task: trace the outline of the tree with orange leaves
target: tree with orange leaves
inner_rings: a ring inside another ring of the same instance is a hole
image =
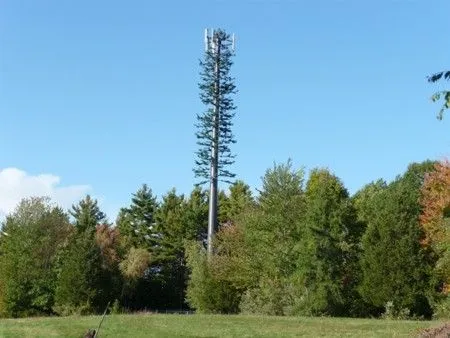
[[[420,219],[424,233],[424,237],[422,241],[423,246],[432,248],[438,256],[438,260],[436,266],[436,270],[440,278],[444,281],[442,290],[444,294],[450,293],[450,164],[449,160],[435,163],[435,170],[426,176],[423,184],[421,202],[423,210]]]

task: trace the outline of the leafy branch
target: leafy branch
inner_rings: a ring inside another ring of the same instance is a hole
[[[445,91],[440,91],[436,92],[432,95],[431,100],[434,102],[440,101],[442,97],[444,102],[437,116],[438,119],[441,120],[443,119],[443,115],[445,110],[449,108],[450,108],[450,91],[447,91],[443,90]],[[429,83],[435,83],[442,79],[442,78],[446,80],[450,80],[450,71],[442,71],[429,76],[427,79]]]

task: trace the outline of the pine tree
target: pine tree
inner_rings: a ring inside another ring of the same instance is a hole
[[[115,277],[117,271],[113,271],[111,264],[106,263],[115,255],[111,251],[109,256],[105,250],[112,249],[112,245],[101,236],[114,237],[115,231],[110,231],[106,220],[106,216],[100,209],[96,200],[88,195],[72,208],[71,214],[74,218],[74,222],[77,232],[71,237],[69,242],[60,255],[57,269],[58,275],[56,285],[54,310],[61,314],[100,312],[114,294],[117,284]]]
[[[159,282],[157,286],[158,290],[156,297],[160,298],[160,305],[168,308],[175,308],[179,309],[184,308],[187,273],[185,265],[184,248],[184,240],[195,238],[195,232],[192,234],[191,227],[184,221],[185,202],[184,195],[177,195],[176,190],[172,188],[163,198],[160,206],[155,216],[156,220],[156,227],[158,235],[157,244],[154,249],[155,261],[152,270],[152,277]]]
[[[96,225],[107,222],[106,216],[100,209],[98,205],[98,201],[96,199],[92,199],[90,195],[87,195],[84,199],[79,202],[78,205],[73,205],[70,214],[74,217],[75,221],[75,225],[78,232],[83,232],[88,229],[95,233]]]
[[[236,142],[232,130],[235,106],[231,95],[237,91],[233,80],[230,76],[233,52],[232,39],[225,31],[219,29],[213,32],[212,36],[207,36],[207,46],[204,58],[200,63],[201,69],[201,82],[199,86],[201,92],[200,96],[202,103],[208,107],[204,113],[197,115],[198,124],[196,126],[198,130],[196,134],[198,141],[199,148],[194,172],[196,176],[204,180],[199,184],[210,183],[210,198],[208,229],[208,252],[212,252],[212,237],[218,225],[217,214],[217,189],[219,180],[227,182],[236,176],[228,168],[234,161],[235,156],[231,152],[230,145]]]
[[[189,238],[191,238],[201,242],[206,243],[207,236],[208,216],[208,197],[206,192],[199,187],[195,187],[188,198],[186,200],[183,207],[184,208],[183,215],[183,223],[185,228],[185,233],[189,234]]]
[[[143,248],[150,249],[155,241],[155,212],[157,211],[158,205],[156,198],[153,194],[151,189],[144,183],[137,192],[133,194],[130,207],[121,209],[118,217],[117,224],[121,234],[127,243],[126,245],[129,247]]]
[[[174,188],[164,196],[161,204],[156,215],[156,226],[159,234],[158,245],[155,252],[160,260],[172,260],[178,258],[183,249],[183,240],[192,237],[187,234],[188,229],[186,225],[183,221],[183,213],[184,195],[177,195],[176,191]]]

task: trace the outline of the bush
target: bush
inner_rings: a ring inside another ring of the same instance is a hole
[[[433,318],[438,319],[450,319],[450,295],[447,296],[447,297],[435,305],[434,308]]]
[[[292,306],[288,300],[285,283],[276,278],[263,277],[260,281],[258,287],[247,290],[244,294],[240,303],[240,309],[242,313],[251,314],[276,315],[290,315],[292,311]]]
[[[5,300],[4,293],[5,292],[1,277],[0,278],[0,318],[5,317],[7,316],[7,312]]]
[[[111,307],[111,314],[120,314],[122,313],[122,309],[120,303],[118,299],[115,299],[115,300]]]
[[[406,308],[398,309],[396,309],[396,308],[393,301],[388,301],[385,306],[385,312],[382,314],[382,318],[386,319],[395,320],[402,320],[409,319],[410,317],[410,310]]]
[[[187,264],[190,270],[190,278],[187,289],[187,300],[189,305],[201,313],[235,313],[239,312],[240,293],[229,281],[222,280],[212,273],[211,267],[206,255],[206,250],[198,243],[191,243],[186,247],[187,260]]]
[[[53,309],[58,315],[63,316],[67,316],[78,315],[76,316],[88,315],[92,314],[95,312],[92,307],[90,303],[86,301],[85,303],[81,303],[76,305],[70,304],[58,304],[53,307]]]

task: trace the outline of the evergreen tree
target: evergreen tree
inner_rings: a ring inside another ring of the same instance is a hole
[[[183,219],[184,195],[177,195],[176,190],[172,188],[163,198],[155,218],[157,231],[160,235],[157,248],[155,248],[155,252],[159,260],[170,260],[178,257],[183,248],[183,240],[189,236],[188,231],[189,231],[188,227],[184,224]]]
[[[141,188],[132,196],[131,205],[127,208],[122,208],[118,215],[117,225],[120,231],[120,233],[126,243],[127,249],[131,247],[151,249],[155,242],[157,235],[155,229],[155,212],[157,211],[158,205],[156,198],[153,194],[151,189],[144,183]]]
[[[234,161],[234,157],[229,146],[235,142],[232,129],[235,106],[231,95],[236,92],[234,81],[230,75],[233,54],[232,39],[224,30],[213,31],[213,36],[207,38],[207,46],[204,58],[200,63],[202,69],[201,73],[200,94],[201,101],[207,106],[207,110],[202,114],[197,115],[198,122],[196,135],[199,146],[194,174],[204,180],[200,183],[210,183],[210,197],[208,232],[208,252],[212,252],[212,237],[218,225],[217,211],[218,193],[218,180],[227,181],[235,176],[228,168]]]
[[[190,238],[192,238],[205,244],[206,244],[207,235],[208,219],[208,195],[205,191],[198,187],[195,187],[191,193],[189,197],[185,202],[183,208],[183,222],[185,229],[184,231],[189,234]]]
[[[79,233],[83,232],[88,230],[94,233],[97,225],[106,222],[106,215],[99,209],[98,203],[96,199],[92,199],[90,195],[87,195],[84,199],[79,202],[78,205],[73,205],[70,213],[75,220],[75,225]]]
[[[177,195],[175,188],[164,196],[161,204],[156,215],[156,223],[157,231],[159,235],[155,249],[155,264],[158,268],[154,270],[158,275],[160,282],[160,287],[158,291],[158,296],[162,298],[161,304],[167,308],[176,308],[180,309],[185,307],[185,294],[186,272],[184,254],[184,240],[195,238],[195,233],[189,233],[189,226],[184,223],[183,216],[185,200],[183,195]]]
[[[424,174],[432,169],[432,165],[429,161],[421,164],[413,164],[409,166],[407,172],[389,185],[387,189],[376,195],[373,199],[377,212],[368,222],[366,231],[362,239],[362,254],[361,263],[363,278],[360,288],[361,294],[366,301],[378,308],[380,314],[389,301],[393,303],[393,312],[398,313],[404,309],[408,310],[410,314],[428,317],[432,315],[429,302],[432,296],[434,287],[431,283],[430,275],[432,267],[432,263],[426,251],[421,247],[420,242],[423,237],[419,222],[419,216],[421,212],[420,199],[420,190],[423,183]]]
[[[74,235],[69,244],[60,256],[59,261],[54,310],[60,315],[81,314],[88,314],[101,310],[101,305],[96,301],[97,293],[102,293],[101,277],[102,273],[101,268],[101,256],[99,247],[96,244],[92,234],[88,230]]]
[[[188,306],[185,302],[188,273],[185,257],[185,243],[188,241],[200,241],[205,238],[207,217],[207,204],[206,195],[204,191],[197,187],[187,199],[182,195],[178,195],[174,189],[164,196],[160,207],[156,216],[158,233],[159,235],[155,252],[159,278],[161,282],[161,290],[160,294],[165,298],[164,303],[166,307],[178,308],[184,308]]]
[[[133,309],[150,308],[185,308],[185,292],[187,280],[187,271],[184,253],[184,244],[186,240],[205,241],[206,234],[208,206],[207,201],[207,194],[197,186],[187,199],[182,195],[178,195],[174,189],[163,196],[161,203],[157,203],[150,190],[146,186],[135,194],[131,207],[122,210],[118,218],[117,224],[125,243],[122,246],[122,256],[124,260],[121,267],[124,274],[129,274],[131,267],[138,267],[138,276],[132,270],[132,281],[128,276],[124,275],[126,281],[123,301],[126,306]],[[145,248],[149,254],[148,258],[143,252],[134,250],[133,248]],[[144,273],[140,273],[144,267],[141,263],[148,263]],[[140,235],[147,230],[146,239]],[[140,225],[139,230],[135,232],[135,225]]]
[[[88,196],[72,207],[71,215],[75,218],[74,223],[77,232],[71,237],[69,242],[60,255],[57,268],[58,274],[54,310],[61,314],[100,312],[107,302],[113,300],[118,289],[118,270],[116,254],[111,251],[114,247],[113,243],[118,241],[114,238],[114,231],[109,231],[109,224],[104,224],[107,216],[99,209],[97,200]]]

